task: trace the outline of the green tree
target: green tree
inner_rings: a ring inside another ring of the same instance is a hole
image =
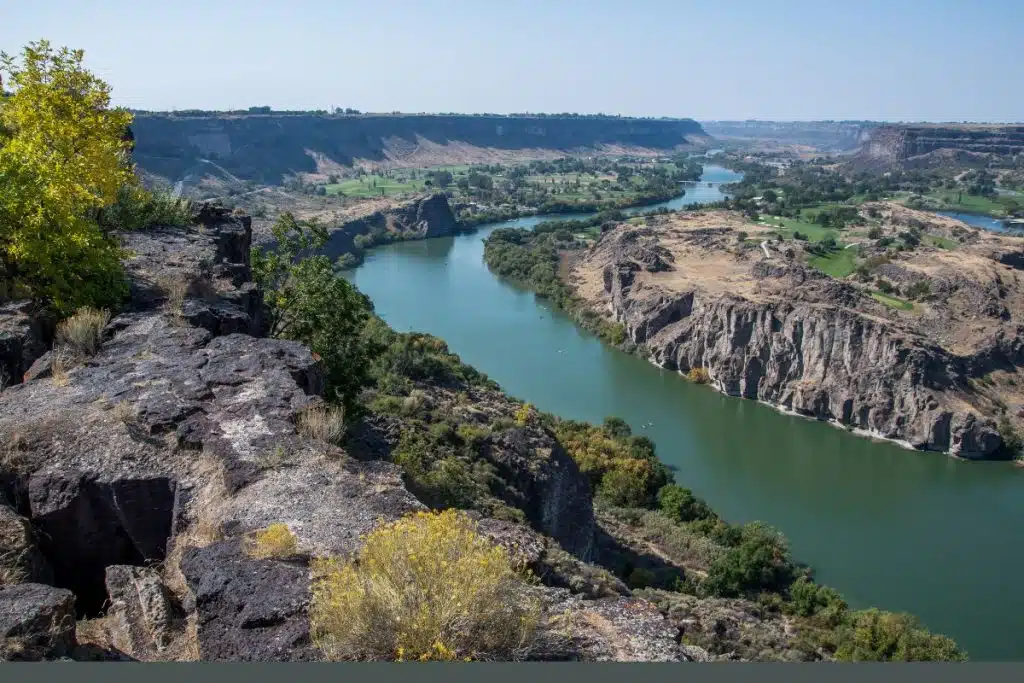
[[[679,486],[675,484],[669,484],[658,490],[657,499],[659,507],[664,514],[676,522],[688,522],[705,519],[717,519],[716,515],[704,501],[694,496],[691,490]]]
[[[764,591],[781,592],[793,582],[795,568],[791,561],[786,540],[775,531],[759,523],[745,525],[742,532],[742,539],[736,547],[731,548],[713,562],[702,584],[702,591],[708,595],[726,597],[740,597]]]
[[[252,249],[253,278],[263,291],[269,311],[269,330],[271,335],[304,343],[320,356],[324,366],[329,397],[341,403],[350,413],[358,409],[355,400],[359,390],[369,381],[371,361],[377,349],[362,333],[373,310],[371,301],[351,284],[336,274],[327,256],[311,254],[323,247],[327,240],[327,230],[315,221],[298,221],[288,212],[280,216],[272,230],[277,245],[271,250]]]
[[[449,171],[445,170],[439,170],[431,173],[430,177],[434,185],[442,188],[446,188],[451,184],[453,177]]]
[[[28,295],[64,314],[84,305],[103,306],[116,305],[125,293],[118,243],[94,220],[98,210],[115,202],[120,189],[136,182],[128,157],[130,142],[125,135],[132,118],[128,112],[110,108],[110,87],[83,67],[83,50],[53,49],[46,40],[28,44],[19,58],[0,52],[0,69],[12,94],[0,96],[0,277]]]

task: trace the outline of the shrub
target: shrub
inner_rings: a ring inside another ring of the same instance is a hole
[[[378,395],[370,404],[371,411],[378,413],[382,413],[396,415],[401,413],[403,404],[402,397],[387,395]]]
[[[600,482],[597,493],[603,501],[611,505],[625,507],[644,507],[649,503],[650,497],[648,482],[648,470],[630,467],[625,463],[621,463],[605,473]]]
[[[832,626],[837,625],[846,610],[847,605],[838,592],[831,588],[817,584],[806,577],[799,577],[789,588],[789,595],[790,601],[787,606],[788,610],[797,615],[807,617],[820,615],[825,622]]]
[[[633,569],[626,578],[627,585],[632,589],[642,589],[650,587],[657,583],[657,577],[654,572],[645,568],[639,567]]]
[[[868,232],[867,235],[869,239],[876,240],[882,237],[883,233],[880,227],[871,227]]]
[[[295,555],[298,540],[285,523],[274,523],[264,529],[257,531],[248,544],[247,552],[252,557],[259,559],[286,559]]]
[[[297,423],[299,433],[305,436],[338,445],[344,436],[345,432],[344,409],[340,407],[330,406],[323,404],[318,404],[303,411],[299,416]]]
[[[931,291],[929,282],[926,280],[918,280],[909,286],[906,291],[907,296],[912,299],[921,299],[930,295]]]
[[[782,591],[793,582],[794,567],[790,559],[785,539],[775,531],[756,523],[743,527],[743,538],[739,545],[726,552],[712,564],[702,585],[702,590],[709,595],[724,597],[740,597],[763,591]]]
[[[463,423],[457,426],[456,433],[459,439],[468,446],[475,448],[490,434],[490,430],[486,427],[479,427],[469,424]]]
[[[998,431],[1002,440],[1000,451],[1006,455],[1008,459],[1019,459],[1024,451],[1024,440],[1009,419],[1004,415],[1000,419],[997,425]]]
[[[621,418],[613,416],[609,416],[604,419],[603,424],[603,428],[610,436],[617,438],[625,438],[631,436],[631,429],[627,423]]]
[[[950,638],[933,634],[920,627],[916,619],[910,615],[884,612],[874,609],[854,613],[848,627],[840,631],[835,655],[838,660],[847,661],[964,661],[967,657]]]
[[[109,231],[127,231],[143,229],[155,226],[181,226],[188,225],[194,217],[193,205],[186,199],[179,199],[165,193],[154,193],[136,185],[126,185],[118,189],[116,202],[101,209],[98,215],[98,222],[103,229]]]
[[[516,410],[514,418],[517,425],[520,426],[525,426],[527,423],[531,414],[532,406],[530,403],[524,403],[521,407]]]
[[[692,492],[675,484],[664,485],[658,492],[657,499],[660,510],[671,519],[677,522],[689,522],[704,519],[714,519],[718,517],[704,501],[694,496]]]
[[[413,488],[433,507],[440,508],[456,508],[465,509],[472,508],[482,497],[481,490],[465,462],[454,456],[437,459],[429,469],[419,477]]]
[[[706,368],[698,367],[690,369],[686,377],[691,381],[698,384],[706,384],[710,382],[710,375]]]
[[[109,311],[84,307],[58,325],[56,333],[56,345],[63,347],[80,356],[92,356],[98,351],[102,338],[103,331],[110,319]]]
[[[539,617],[539,605],[526,591],[524,578],[513,564],[507,550],[480,535],[474,523],[463,514],[450,510],[438,513],[420,512],[379,528],[368,535],[363,546],[352,560],[331,559],[315,562],[310,614],[312,638],[329,659],[387,659],[410,660],[451,659],[517,659],[529,642]]]
[[[886,294],[891,294],[895,289],[894,285],[888,281],[879,277],[876,281],[876,286],[881,293]]]

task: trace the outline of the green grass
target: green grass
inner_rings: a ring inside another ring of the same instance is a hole
[[[808,237],[809,241],[818,242],[830,236],[839,240],[839,231],[832,228],[825,227],[805,221],[774,216],[763,216],[762,224],[776,228],[776,231],[786,239],[793,239],[793,234],[797,231]]]
[[[339,183],[326,185],[326,191],[328,195],[342,195],[352,197],[367,197],[390,196],[412,192],[423,191],[425,182],[421,179],[413,180],[406,180],[395,178],[387,178],[377,175],[369,175],[361,178],[350,179]]]
[[[1007,215],[1006,206],[1000,199],[1011,201],[1016,199],[1012,197],[994,198],[967,194],[954,190],[936,190],[922,196],[939,205],[939,210],[958,211],[978,214],[1001,218]],[[911,195],[905,192],[899,192],[899,201],[904,204]]]
[[[913,310],[914,304],[901,298],[888,295],[876,291],[871,293],[871,296],[877,301],[891,308],[908,311]]]
[[[808,264],[832,277],[838,279],[844,278],[853,273],[856,268],[857,247],[845,248],[841,246],[824,256],[817,256],[810,258]]]
[[[958,243],[954,240],[939,236],[928,234],[923,236],[925,243],[935,247],[948,250],[952,250],[958,248]]]
[[[952,191],[944,191],[931,194],[927,196],[933,197],[941,201],[950,206],[956,207],[965,211],[986,213],[994,215],[1005,215],[1005,206],[997,201],[987,197],[964,194],[960,195]],[[956,202],[959,196],[960,202]]]

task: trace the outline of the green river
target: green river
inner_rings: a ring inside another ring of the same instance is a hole
[[[789,537],[795,558],[816,568],[816,579],[839,590],[852,605],[915,613],[929,629],[949,635],[976,660],[1024,659],[1024,582],[1016,579],[1024,564],[1024,471],[1006,463],[970,463],[861,438],[826,424],[782,414],[760,403],[725,396],[606,345],[536,297],[495,278],[482,262],[483,240],[496,227],[530,227],[542,219],[533,217],[486,226],[469,235],[393,244],[375,249],[361,266],[345,275],[372,299],[378,313],[398,331],[419,330],[442,337],[463,360],[491,376],[510,394],[559,416],[596,422],[615,414],[656,442],[659,456],[676,471],[676,480],[707,500],[720,515],[732,522],[764,520]],[[665,203],[670,208],[722,198],[717,185],[689,185],[685,196]],[[704,181],[728,181],[737,177],[725,169],[706,165]]]

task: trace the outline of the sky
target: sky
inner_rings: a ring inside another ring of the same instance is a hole
[[[86,51],[86,65],[112,85],[115,104],[140,109],[235,109],[267,105],[277,109],[330,109],[338,106],[376,112],[572,112],[710,119],[944,121],[1024,121],[1024,0],[721,0],[717,2],[685,0],[246,0],[0,0],[0,49],[12,54],[38,38]]]

